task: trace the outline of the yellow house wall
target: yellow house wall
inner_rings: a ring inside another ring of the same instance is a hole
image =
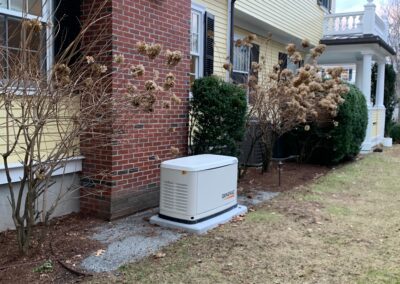
[[[191,2],[193,3],[202,6],[209,12],[215,16],[215,25],[214,38],[215,42],[214,49],[214,74],[223,78],[226,76],[226,72],[223,66],[227,61],[228,54],[227,53],[228,49],[227,47],[228,25],[228,0],[196,0]]]
[[[372,123],[371,136],[372,138],[377,137],[379,132],[378,133],[379,123],[379,111],[375,109],[373,110],[372,111]]]
[[[56,121],[49,121],[45,126],[43,130],[43,135],[41,135],[40,146],[40,155],[44,157],[48,156],[52,150],[56,148],[57,144],[60,140],[60,133],[66,133],[70,130],[72,125],[70,120],[68,118],[70,113],[74,112],[73,109],[79,110],[79,100],[62,110],[64,112],[65,122],[58,122],[58,126],[61,128],[59,132]],[[0,154],[6,153],[7,148],[7,136],[6,111],[2,108],[0,108]],[[8,163],[15,163],[23,161],[26,146],[23,139],[22,134],[19,138],[20,144],[19,142],[8,159]],[[8,129],[9,141],[10,145],[15,141],[18,130],[18,126],[12,124],[11,119],[9,119]],[[13,109],[13,113],[17,118],[20,114],[20,108],[18,108],[18,103],[15,103]],[[2,156],[0,158],[0,164],[4,164]],[[80,154],[78,153],[70,153],[73,154]]]
[[[323,9],[319,7],[316,0],[304,0],[300,1],[286,0],[266,0],[262,1],[258,0],[238,0],[235,5],[237,9],[249,15],[270,25],[301,39],[304,38],[308,38],[313,45],[317,44],[322,37],[323,29],[323,19],[324,13]]]

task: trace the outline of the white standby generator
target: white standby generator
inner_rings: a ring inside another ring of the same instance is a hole
[[[206,154],[165,161],[161,165],[160,200],[159,215],[152,218],[152,222],[160,225],[183,224],[197,224],[202,223],[227,213],[225,222],[230,220],[233,216],[245,213],[248,209],[241,205],[238,211],[237,196],[238,160],[234,157]],[[169,224],[165,224],[163,220],[167,220]],[[224,221],[216,219],[221,224]],[[185,228],[179,225],[171,227],[178,227]]]

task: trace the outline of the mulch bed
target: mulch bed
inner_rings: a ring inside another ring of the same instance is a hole
[[[0,233],[0,283],[75,283],[87,275],[79,269],[78,264],[87,256],[97,250],[102,248],[101,244],[88,238],[92,233],[91,228],[105,221],[84,217],[78,214],[71,214],[65,217],[54,219],[47,229],[40,225],[35,227],[34,237],[32,240],[32,247],[28,255],[22,256],[19,254],[15,235],[15,231],[8,231]],[[51,261],[51,266],[50,270],[40,269],[43,263]],[[40,242],[40,236],[43,236],[44,241]]]
[[[294,162],[285,162],[281,169],[281,186],[279,186],[279,176],[278,165],[275,161],[267,173],[261,174],[261,168],[249,168],[246,174],[240,179],[238,187],[239,192],[244,193],[244,194],[255,190],[277,192],[281,192],[295,189],[301,186],[309,183],[326,174],[331,170],[329,167],[309,164],[301,164]]]

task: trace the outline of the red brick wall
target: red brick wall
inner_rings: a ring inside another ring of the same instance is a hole
[[[112,219],[158,205],[159,195],[159,187],[160,163],[164,160],[173,158],[171,151],[171,146],[179,148],[181,156],[187,153],[188,127],[189,63],[190,0],[128,0],[120,1],[112,0],[112,10],[108,6],[107,11],[111,13],[112,46],[111,59],[113,54],[123,54],[128,65],[144,64],[147,72],[141,82],[153,78],[153,69],[159,71],[160,83],[168,72],[172,72],[176,77],[176,85],[173,90],[176,95],[182,99],[182,104],[172,104],[171,110],[162,108],[162,101],[170,99],[168,95],[160,96],[155,106],[154,111],[150,113],[132,109],[120,114],[112,128],[119,130],[113,136],[111,147],[82,153],[86,156],[84,163],[84,173],[94,173],[98,169],[108,169],[110,173],[100,182],[82,191],[81,204],[82,211]],[[168,69],[163,56],[153,61],[137,53],[135,44],[139,41],[144,41],[148,43],[160,43],[163,47],[163,52],[167,49],[181,51],[184,55],[182,60],[178,66]],[[132,82],[132,76],[125,70],[114,73],[112,80],[112,92],[114,96],[124,96],[127,84]],[[87,9],[88,5],[81,6]],[[118,66],[113,66],[115,71]]]

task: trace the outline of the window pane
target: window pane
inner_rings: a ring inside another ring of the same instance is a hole
[[[9,19],[8,22],[8,46],[11,47],[15,48],[19,48],[21,44],[21,22],[17,20],[13,19]]]
[[[11,0],[10,3],[10,9],[12,10],[19,11],[23,11],[23,5],[24,7],[23,2],[25,1],[21,0]]]
[[[191,23],[191,52],[194,53],[198,53],[200,49],[199,48],[199,44],[200,20],[200,16],[198,13],[194,12],[192,12]]]
[[[42,0],[28,0],[28,13],[31,14],[38,16],[42,16]]]
[[[191,74],[195,74],[197,78],[198,74],[198,57],[194,56],[191,56],[190,72]]]
[[[233,69],[236,71],[245,72],[249,72],[250,64],[250,48],[245,46],[240,46],[242,47],[236,47],[234,48],[234,52]]]
[[[0,0],[0,7],[3,8],[7,8],[7,0]]]
[[[199,39],[198,35],[196,34],[192,34],[191,41],[191,52],[194,53],[198,53],[199,51],[198,45],[199,45],[198,39]]]

